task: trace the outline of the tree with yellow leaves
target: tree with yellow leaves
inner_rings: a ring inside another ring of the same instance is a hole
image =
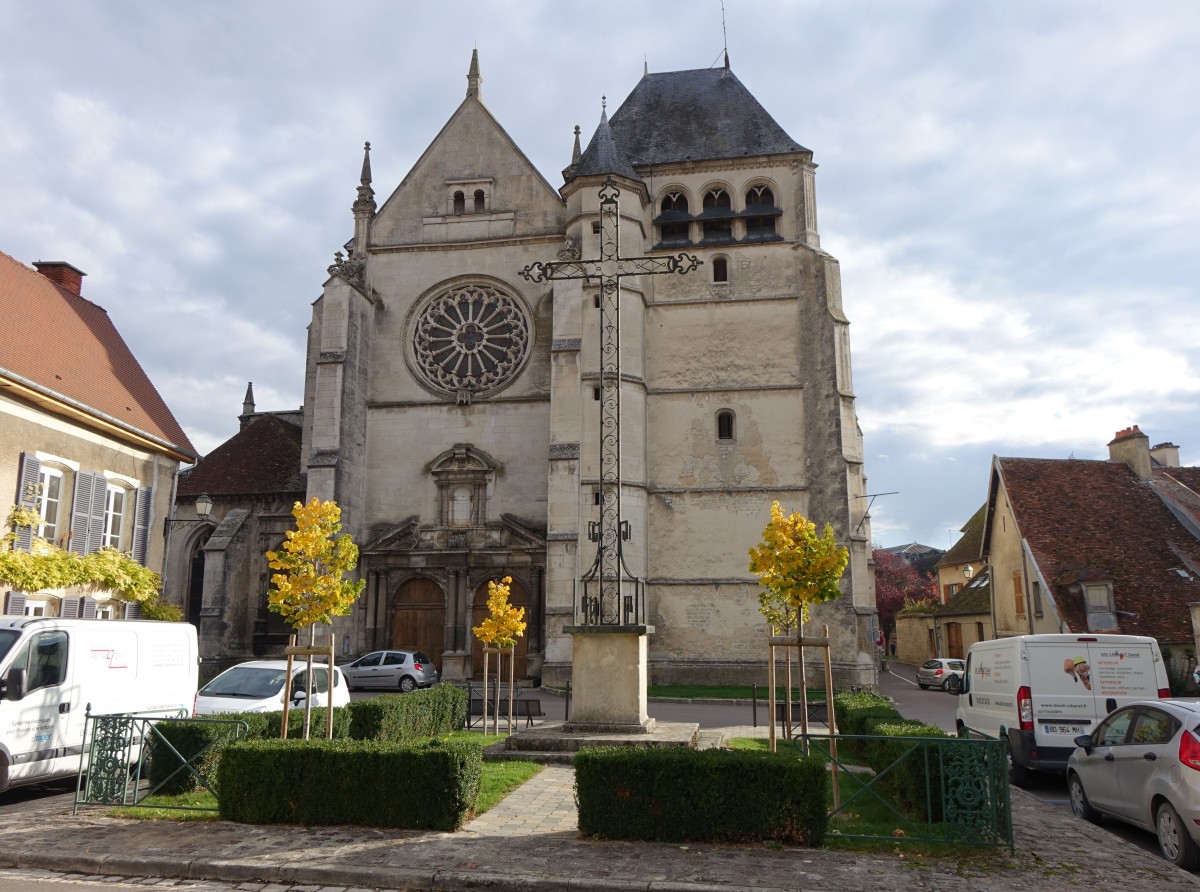
[[[473,628],[473,632],[480,641],[499,648],[511,648],[515,646],[516,639],[524,634],[527,624],[523,621],[525,610],[515,607],[509,603],[511,576],[506,576],[498,582],[488,581],[489,598],[487,603],[489,614],[479,626]]]
[[[357,566],[358,549],[348,534],[339,535],[341,511],[336,502],[313,499],[306,505],[296,501],[292,513],[296,520],[296,529],[287,531],[280,551],[266,551],[270,569],[280,571],[271,576],[273,587],[268,594],[269,609],[279,614],[296,629],[310,627],[317,623],[328,623],[333,616],[346,614],[364,586],[366,580],[350,581],[342,577]]]
[[[837,544],[831,526],[826,524],[821,535],[817,534],[815,524],[796,512],[787,516],[777,501],[772,503],[771,520],[764,530],[762,542],[750,549],[750,570],[757,575],[762,586],[759,608],[772,630],[785,634],[795,629],[799,648],[799,668],[802,703],[802,733],[807,735],[807,702],[803,642],[803,622],[808,619],[810,607],[835,599],[841,595],[839,581],[848,563],[849,551]],[[787,659],[787,729],[791,730],[791,655]],[[775,691],[772,678],[770,697],[773,723]],[[774,672],[774,650],[769,646],[771,674]],[[772,725],[772,749],[774,745],[774,725]]]
[[[772,504],[770,522],[764,530],[762,543],[750,549],[750,570],[758,576],[763,589],[760,595],[760,611],[773,628],[786,632],[798,627],[808,616],[810,607],[840,597],[839,581],[848,563],[849,554],[847,549],[836,544],[831,526],[826,524],[822,534],[817,536],[815,524],[798,513],[786,515],[777,501]]]
[[[341,511],[336,502],[313,498],[307,505],[296,501],[292,513],[296,521],[296,529],[285,532],[286,538],[280,550],[265,552],[270,568],[276,571],[271,578],[273,587],[268,594],[268,608],[279,614],[296,629],[310,628],[310,646],[315,640],[315,623],[329,623],[333,616],[346,614],[364,586],[365,580],[352,581],[342,578],[356,567],[359,551],[348,534],[339,535]],[[308,739],[311,710],[311,698],[305,698],[304,737]],[[311,683],[314,677],[310,652],[305,677]],[[329,668],[331,695],[334,668],[331,659]]]
[[[488,580],[488,614],[479,626],[473,627],[474,634],[485,646],[484,656],[483,727],[487,725],[487,683],[488,647],[498,649],[496,678],[499,683],[501,670],[500,657],[506,649],[509,654],[508,706],[509,710],[508,723],[512,728],[514,693],[514,651],[517,638],[523,635],[527,625],[524,621],[525,608],[517,608],[510,604],[509,599],[512,577],[506,576],[499,581]],[[498,715],[494,715],[493,734],[498,722]],[[499,690],[496,696],[498,712]]]

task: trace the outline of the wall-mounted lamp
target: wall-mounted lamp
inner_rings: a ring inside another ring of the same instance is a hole
[[[164,518],[164,529],[168,530],[174,526],[185,525],[209,524],[211,511],[214,503],[211,497],[206,494],[202,494],[195,500],[195,508],[198,518],[192,519]]]
[[[974,571],[971,565],[967,564],[964,568],[964,576],[969,580],[972,576]]]

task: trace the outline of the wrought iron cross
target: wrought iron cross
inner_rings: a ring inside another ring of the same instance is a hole
[[[652,274],[687,274],[703,263],[696,256],[683,253],[673,256],[627,258],[620,256],[619,187],[610,175],[600,189],[600,258],[592,260],[578,260],[578,249],[558,262],[534,263],[520,271],[522,276],[533,283],[561,279],[599,279],[600,389],[600,522],[589,524],[589,539],[597,543],[597,555],[591,569],[584,576],[582,624],[632,625],[646,622],[640,594],[622,597],[623,581],[639,583],[623,562],[622,543],[631,533],[628,523],[621,518],[621,392],[620,313],[622,277]],[[597,586],[596,594],[589,594],[589,582]]]

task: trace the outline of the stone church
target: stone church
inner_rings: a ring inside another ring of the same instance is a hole
[[[702,264],[688,275],[624,277],[620,297],[621,498],[627,567],[644,583],[651,681],[765,682],[766,634],[747,552],[761,537],[773,500],[832,528],[851,554],[840,599],[815,611],[815,628],[828,623],[836,683],[873,683],[876,629],[862,441],[855,414],[847,318],[842,308],[838,262],[819,247],[813,154],[786,134],[728,67],[645,74],[610,118],[606,110],[585,148],[576,126],[574,149],[559,189],[546,180],[487,108],[477,52],[471,58],[465,98],[401,183],[377,205],[367,144],[353,209],[353,237],[336,256],[309,325],[302,413],[258,413],[248,392],[240,433],[181,477],[176,511],[186,518],[167,563],[168,591],[200,625],[203,655],[231,658],[278,651],[284,630],[265,607],[269,577],[262,551],[279,543],[294,494],[338,501],[345,529],[360,546],[364,595],[335,628],[346,656],[394,645],[428,652],[447,680],[470,678],[481,670],[480,649],[471,632],[484,613],[488,580],[512,576],[512,602],[526,608],[527,632],[517,647],[517,676],[560,686],[571,678],[571,626],[579,611],[579,580],[596,557],[588,530],[599,514],[600,382],[599,281],[585,278],[533,283],[520,270],[538,262],[599,256],[599,192],[608,180],[619,192],[620,256],[634,258],[694,254]],[[276,447],[286,456],[265,488],[245,473]],[[211,515],[193,514],[200,494],[211,497]]]

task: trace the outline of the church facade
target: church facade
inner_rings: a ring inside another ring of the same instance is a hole
[[[842,309],[838,262],[819,247],[812,153],[789,137],[726,67],[646,75],[584,148],[579,138],[558,190],[539,173],[485,106],[477,55],[472,57],[466,97],[399,186],[377,206],[367,145],[354,210],[354,236],[332,266],[309,327],[300,456],[307,498],[335,499],[343,508],[343,527],[360,545],[365,594],[335,628],[352,654],[389,646],[415,647],[431,655],[447,680],[473,677],[482,666],[472,628],[483,617],[489,579],[512,577],[512,602],[526,608],[527,631],[517,648],[518,677],[565,685],[571,671],[571,627],[580,609],[578,581],[597,556],[588,531],[600,512],[600,282],[593,278],[532,282],[520,272],[534,263],[600,256],[600,189],[618,190],[621,257],[697,256],[702,265],[685,276],[625,276],[620,297],[621,509],[625,562],[644,583],[652,682],[765,682],[767,628],[758,611],[759,585],[748,569],[748,549],[760,540],[773,500],[833,529],[852,555],[839,599],[813,612],[816,626],[828,624],[837,683],[874,683],[875,616],[862,442],[855,414],[847,319]]]

